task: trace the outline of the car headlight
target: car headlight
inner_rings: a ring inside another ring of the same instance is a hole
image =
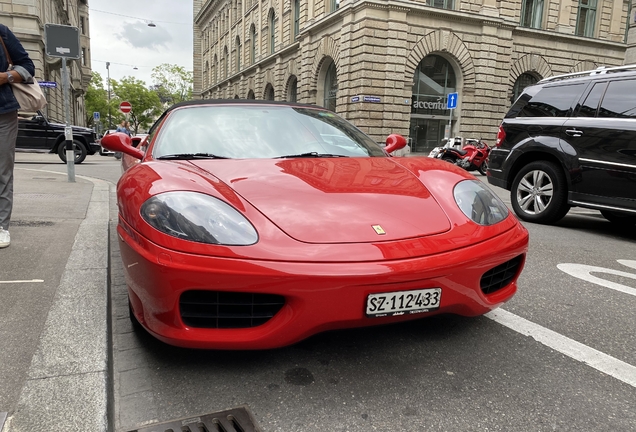
[[[489,189],[480,180],[465,180],[458,183],[454,189],[454,197],[457,204],[464,214],[474,222],[481,225],[492,225],[502,221],[508,216],[509,211],[505,204]]]
[[[158,230],[171,236],[186,240],[203,243],[225,245],[250,245],[256,243],[258,239],[258,235],[255,229],[247,219],[235,209],[221,200],[204,194],[193,192],[167,192],[150,198],[141,206],[141,215],[145,221]]]

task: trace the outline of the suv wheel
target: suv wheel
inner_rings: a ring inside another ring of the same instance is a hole
[[[76,164],[81,164],[85,159],[87,155],[87,150],[85,145],[81,141],[73,140],[74,155],[75,153],[74,162]],[[66,163],[66,148],[65,141],[64,141],[58,145],[58,155],[62,161],[62,162]]]
[[[536,161],[527,165],[520,170],[512,183],[511,196],[512,207],[519,218],[526,221],[547,224],[556,222],[565,216],[569,210],[567,203],[567,189],[565,177],[561,170],[553,163],[546,161]]]
[[[633,215],[616,212],[604,210],[602,210],[601,213],[607,220],[621,227],[627,227],[636,225],[636,215]]]

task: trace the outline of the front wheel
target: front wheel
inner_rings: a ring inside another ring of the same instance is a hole
[[[519,218],[526,221],[545,224],[555,223],[566,215],[570,208],[567,202],[567,186],[565,177],[562,170],[554,163],[546,161],[535,161],[527,165],[520,170],[512,183],[511,196],[512,207]]]
[[[81,164],[85,159],[87,155],[87,150],[85,145],[81,141],[73,140],[74,158],[74,164]],[[66,163],[66,141],[60,143],[58,147],[58,155],[63,163]]]
[[[478,167],[478,171],[484,176],[488,175],[487,174],[488,164],[487,166],[487,161],[483,161],[481,165]]]

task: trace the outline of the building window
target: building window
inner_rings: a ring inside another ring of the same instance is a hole
[[[447,9],[451,10],[454,9],[454,0],[427,0],[427,5],[439,8]]]
[[[294,0],[293,21],[293,40],[297,39],[299,34],[300,12],[300,0]]]
[[[522,73],[517,79],[514,84],[513,89],[513,93],[511,97],[511,103],[514,103],[521,94],[525,88],[538,82],[538,80],[535,76],[528,73]]]
[[[275,99],[274,89],[272,85],[268,83],[266,87],[264,96],[266,101],[267,100],[274,101]]]
[[[449,119],[449,111],[447,107],[448,94],[456,92],[457,80],[453,67],[447,59],[439,55],[431,54],[422,59],[414,73],[412,95],[410,130],[411,146],[412,151],[424,153],[439,145],[445,137],[453,136],[452,127],[447,130]],[[455,125],[458,119],[454,119]]]
[[[296,103],[297,101],[297,78],[296,76],[292,76],[289,80],[288,88],[287,93],[287,98],[288,102],[291,102]]]
[[[276,41],[275,36],[276,32],[275,31],[275,14],[273,9],[270,9],[269,15],[268,15],[269,37],[269,45],[270,51],[269,49],[270,54],[275,52],[275,45]]]
[[[252,25],[250,31],[250,60],[252,64],[255,63],[256,59],[256,32],[255,27],[256,26]]]
[[[597,0],[579,0],[578,13],[575,33],[579,36],[592,37],[594,36],[595,21],[597,5]]]
[[[85,20],[84,16],[80,17],[80,27],[81,33],[82,35],[86,35]]]
[[[224,66],[224,78],[226,78],[230,75],[228,75],[229,69],[229,57],[227,45],[224,49],[223,68]]]
[[[215,83],[218,82],[218,58],[216,54],[215,53],[214,60],[214,66],[213,64],[214,70],[214,81]]]
[[[543,0],[524,0],[522,4],[521,19],[521,26],[529,28],[534,28],[538,29],[542,28],[543,10]]]
[[[236,70],[238,73],[241,69],[241,42],[239,37],[237,37],[236,40]]]
[[[328,13],[332,13],[339,9],[340,0],[329,0],[329,8]]]
[[[81,50],[81,61],[83,66],[87,66],[86,50],[87,49],[83,48]]]
[[[250,100],[255,100],[255,94],[253,90],[249,90],[247,95],[247,99]]]
[[[331,62],[325,76],[324,87],[324,99],[323,106],[329,110],[336,112],[336,107],[338,87],[337,74],[335,63]]]

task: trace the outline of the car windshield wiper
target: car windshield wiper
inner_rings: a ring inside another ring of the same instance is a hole
[[[209,153],[195,153],[191,154],[174,154],[161,156],[156,159],[163,160],[180,160],[203,159],[230,159],[227,157],[220,156]]]
[[[277,158],[319,158],[340,157],[347,157],[349,156],[342,155],[323,153],[313,152],[309,152],[307,153],[298,154],[292,155],[287,155],[276,157]]]

